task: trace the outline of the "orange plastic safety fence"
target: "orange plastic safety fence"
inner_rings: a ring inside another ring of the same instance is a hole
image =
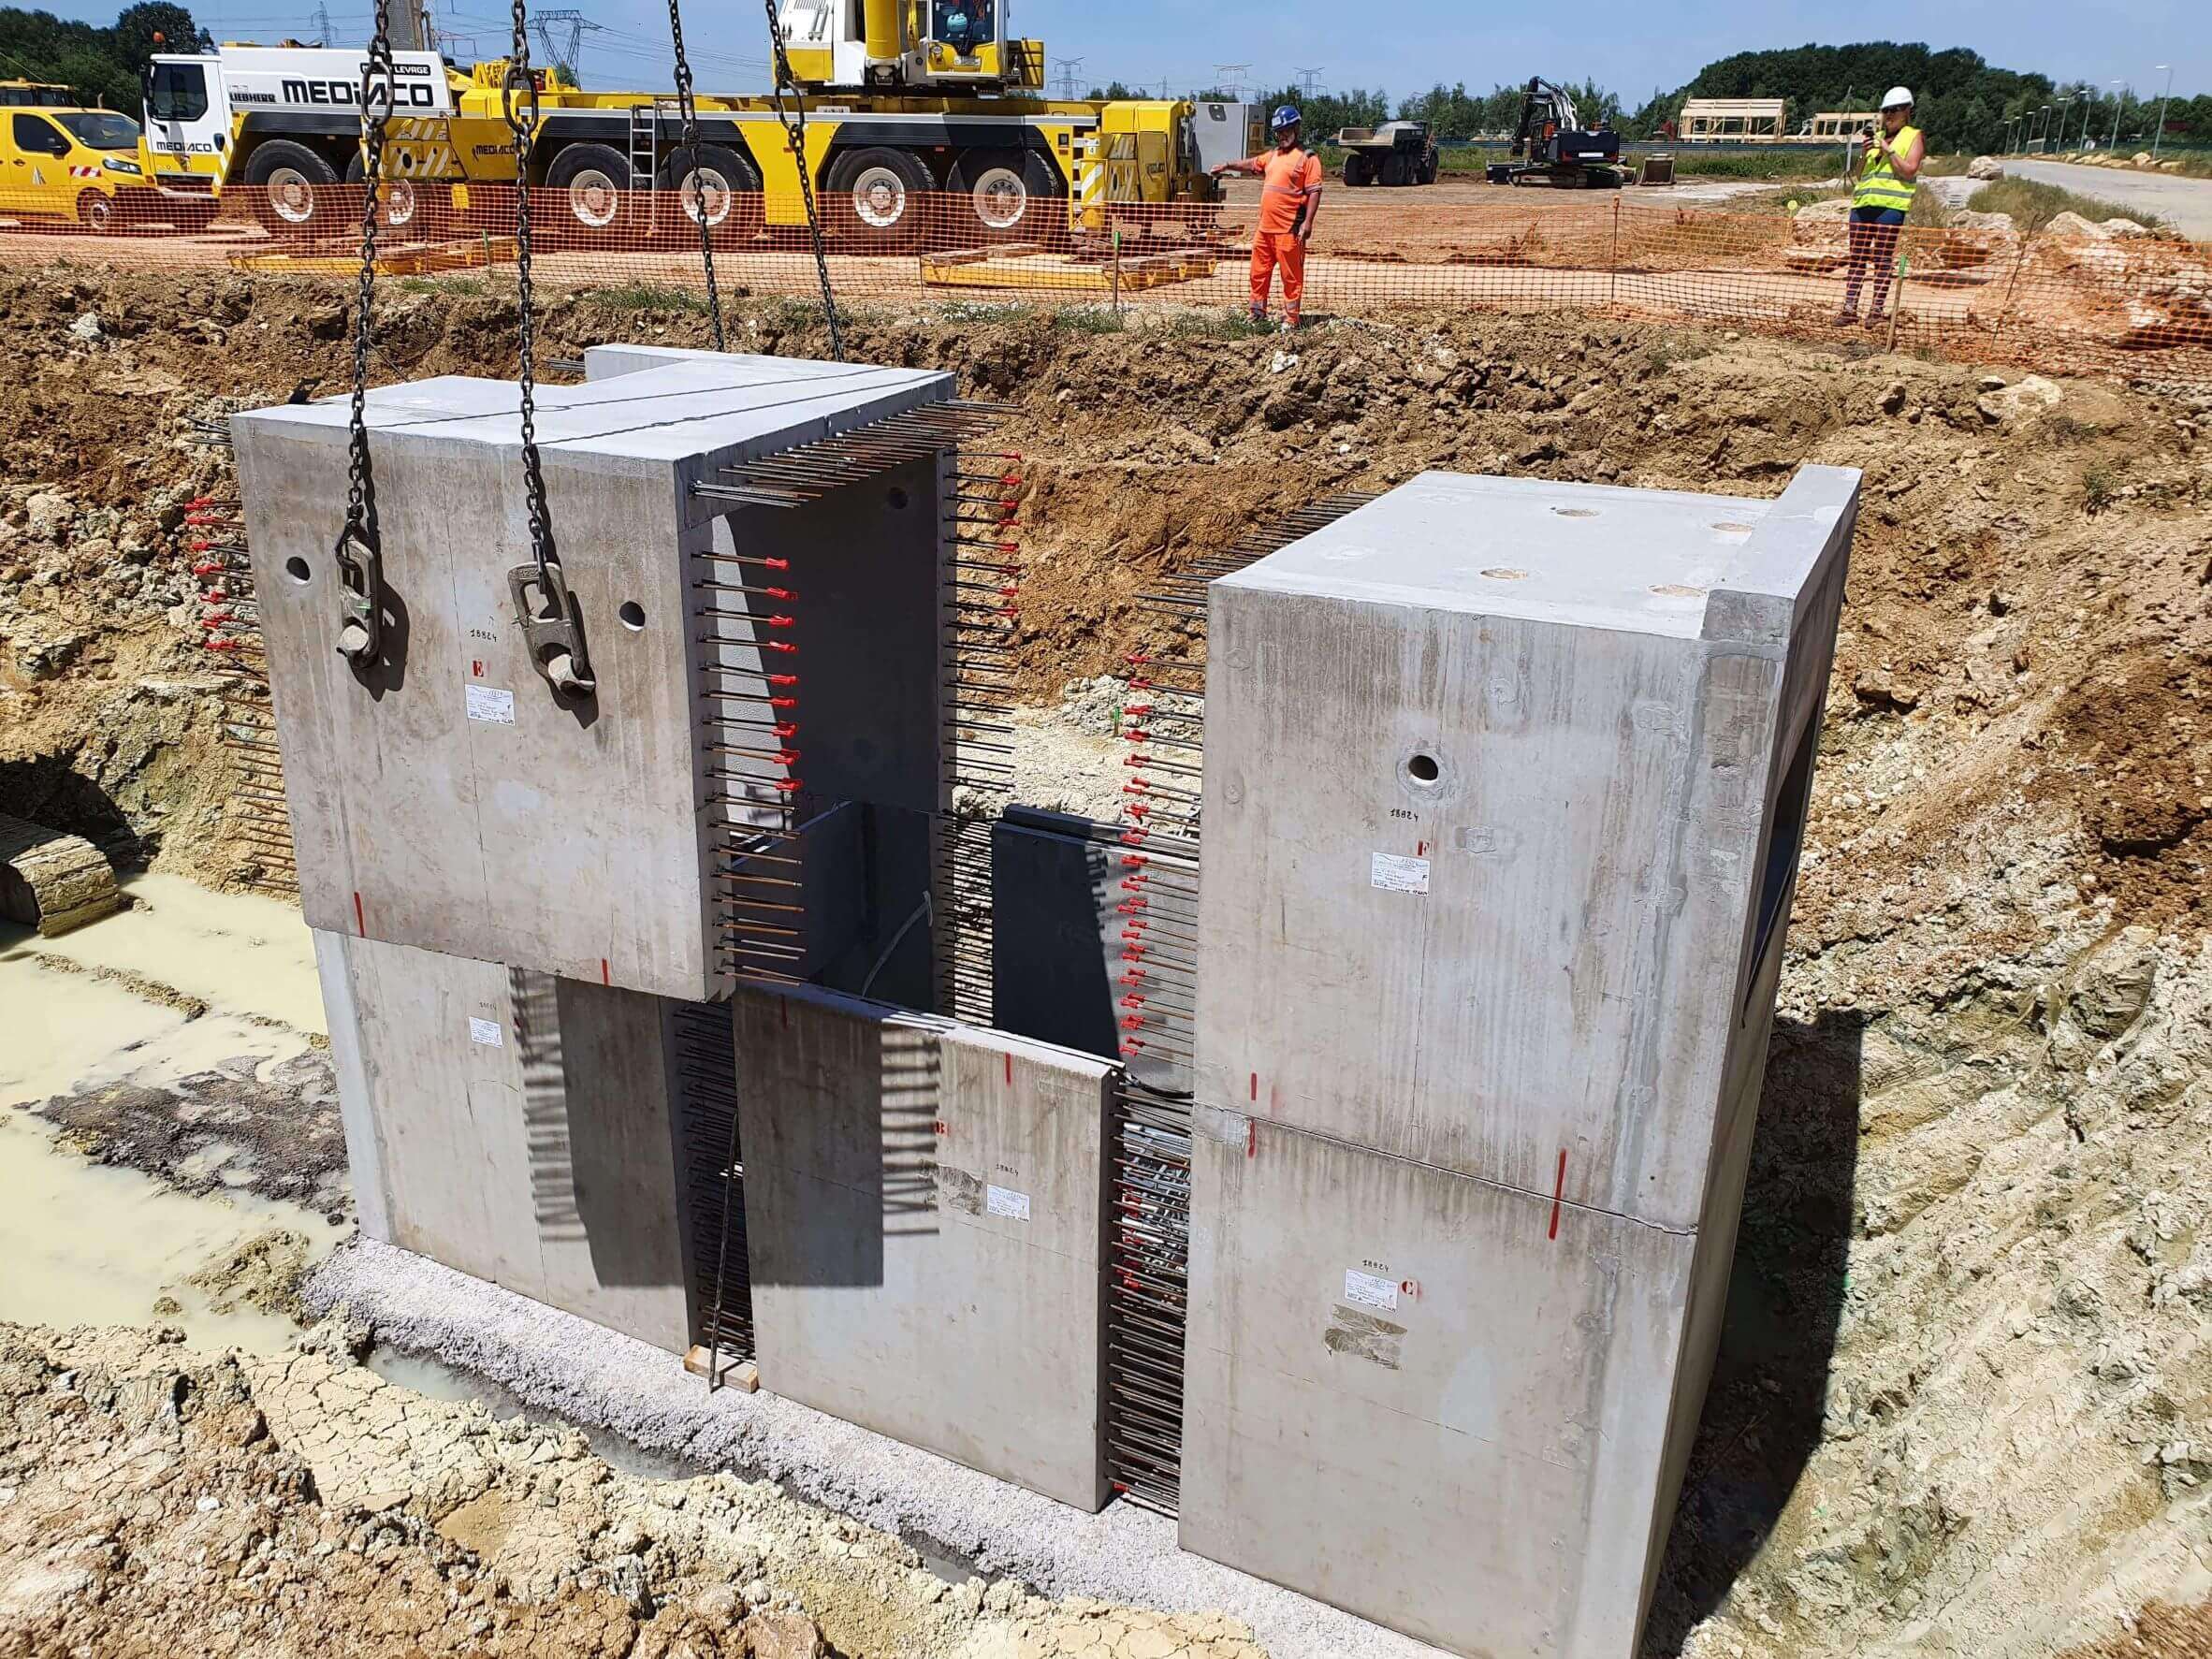
[[[1857,338],[1944,357],[2048,370],[2212,381],[2212,247],[2155,235],[2024,233],[2000,215],[1970,215],[1958,228],[1884,230],[1849,225],[1840,205],[1798,214],[1653,205],[1615,196],[1500,190],[1495,200],[1451,198],[1429,190],[1329,190],[1303,264],[1303,317],[1375,316],[1397,308],[1574,309],[1617,317],[1710,324],[1779,334]],[[1231,310],[1249,304],[1255,207],[1247,203],[1158,205],[1037,198],[1011,204],[947,193],[884,199],[824,196],[833,283],[842,303],[909,308],[935,301]],[[360,187],[323,186],[281,198],[242,187],[225,192],[220,208],[147,189],[117,191],[103,203],[0,186],[0,265],[89,260],[122,269],[214,269],[343,278],[355,268]],[[548,286],[701,287],[696,229],[676,192],[540,190],[533,196],[538,282]],[[495,281],[513,262],[513,187],[417,183],[386,187],[381,268],[399,275],[477,271]],[[817,291],[798,199],[751,195],[706,198],[724,292],[806,301]],[[1268,295],[1279,313],[1281,269]]]

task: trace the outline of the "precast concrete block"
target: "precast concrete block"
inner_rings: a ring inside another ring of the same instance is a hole
[[[1198,1099],[1560,1201],[1682,1231],[1698,1226],[1731,1125],[1729,1084],[1765,1046],[1772,997],[1754,993],[1785,930],[1858,489],[1855,472],[1808,466],[1772,501],[1428,473],[1210,588],[1197,1021]]]
[[[313,937],[362,1232],[677,1353],[690,1342],[669,1101],[682,1066],[671,1022],[684,1004],[646,994],[318,929]]]
[[[1722,1294],[1732,1236],[1706,1238],[1220,1111],[1201,1110],[1193,1166],[1191,1276],[1179,1534],[1183,1547],[1463,1654],[1550,1659],[1631,1659],[1662,1555],[1688,1443],[1704,1381],[1683,1356],[1712,1285],[1707,1256],[1718,1252]]]
[[[572,595],[597,690],[578,696],[541,679],[518,620],[509,572],[531,562],[515,386],[452,376],[373,390],[366,404],[386,639],[377,660],[357,668],[334,649],[342,618],[334,549],[346,518],[348,428],[344,399],[242,413],[231,422],[306,918],[318,928],[681,998],[715,997],[733,982],[731,889],[718,882],[732,828],[771,820],[749,802],[793,793],[808,818],[850,800],[933,813],[948,802],[940,720],[943,460],[915,460],[794,509],[735,504],[697,493],[722,471],[953,396],[952,377],[924,371],[636,349],[593,355],[591,381],[537,388],[536,431],[553,550]]]
[[[753,1333],[762,1387],[830,1414],[1084,1509],[1098,1510],[1108,1496],[1101,1445],[1102,1335],[1101,1265],[1105,1222],[1105,1124],[1115,1071],[1111,1063],[1050,1045],[809,988],[770,991],[740,987],[733,1001]]]

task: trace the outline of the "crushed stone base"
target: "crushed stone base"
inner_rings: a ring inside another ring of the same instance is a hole
[[[1172,1521],[1122,1503],[1091,1516],[769,1393],[706,1390],[673,1355],[393,1246],[360,1239],[320,1263],[302,1287],[303,1302],[317,1317],[343,1309],[374,1328],[377,1339],[495,1380],[527,1404],[613,1432],[647,1449],[703,1466],[779,1480],[797,1494],[897,1536],[922,1535],[994,1574],[1005,1574],[1053,1596],[1087,1596],[1165,1611],[1219,1610],[1247,1623],[1274,1659],[1419,1659],[1438,1650],[1262,1580],[1179,1550]]]

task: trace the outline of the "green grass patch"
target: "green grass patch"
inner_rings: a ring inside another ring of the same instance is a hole
[[[1251,339],[1280,333],[1280,324],[1273,319],[1255,321],[1242,310],[1225,313],[1194,310],[1176,313],[1166,325],[1165,331],[1173,336],[1187,338]]]
[[[1789,149],[1739,152],[1684,147],[1674,151],[1677,179],[1701,179],[1786,182],[1831,180],[1844,175],[1847,158],[1843,148],[1810,145]]]
[[[461,275],[443,277],[413,276],[401,278],[399,284],[402,292],[453,294],[473,297],[490,293],[490,284],[481,276]]]
[[[2117,486],[2114,474],[2102,464],[2092,463],[2084,470],[2080,481],[2080,497],[2084,511],[2092,516],[2107,507],[2115,498]]]
[[[2060,212],[2071,211],[2096,223],[2114,216],[2127,217],[2154,229],[2166,229],[2165,222],[2153,214],[2059,186],[2010,176],[1985,185],[1971,196],[1966,204],[1971,211],[2008,213],[2022,235],[2034,233]]]
[[[1050,325],[1055,329],[1067,332],[1101,335],[1127,331],[1129,323],[1127,314],[1110,308],[1085,305],[1065,307],[1054,312]]]
[[[610,309],[636,312],[706,313],[708,308],[705,293],[678,285],[644,282],[602,286],[590,291],[589,297],[593,302]]]

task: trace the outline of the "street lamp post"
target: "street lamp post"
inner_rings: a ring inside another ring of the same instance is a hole
[[[2153,160],[2157,160],[2162,137],[2163,114],[2170,94],[2174,71],[2170,65],[2155,65],[2154,68],[2165,70],[2167,78],[2160,101],[2157,119],[2154,124]]]
[[[2088,142],[2088,129],[2093,115],[2094,100],[2093,91],[2086,81],[2083,85],[2082,100],[2085,106],[2084,122],[2080,145],[2086,150]]]
[[[2068,108],[2072,100],[2070,97],[2061,97],[2057,103],[2057,115],[2055,124],[2058,136],[2057,150],[2063,151],[2066,127],[2069,120]]]
[[[2116,94],[2115,114],[2110,147],[2117,153],[2118,134],[2125,95],[2125,84],[2123,80],[2116,80],[2108,83],[2121,90]]]

